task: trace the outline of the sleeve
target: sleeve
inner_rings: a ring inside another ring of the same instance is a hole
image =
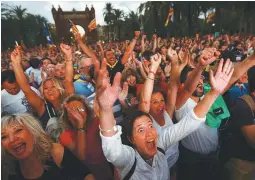
[[[121,126],[117,126],[118,131],[117,132],[116,134],[110,137],[106,137],[101,134],[101,131],[100,134],[102,141],[102,148],[105,156],[107,160],[113,164],[116,167],[120,169],[123,169],[128,172],[131,168],[135,160],[135,153],[134,149],[128,146],[122,144],[121,138],[120,136],[122,132],[121,130]]]
[[[86,165],[81,162],[72,152],[65,147],[64,150],[63,161],[62,159],[61,167],[62,167],[61,171],[65,174],[71,177],[76,179],[77,180],[83,180],[87,175],[91,174],[91,172]]]
[[[175,115],[178,122],[184,117],[186,116],[190,109],[188,105],[188,99],[183,106],[177,110],[175,110]]]
[[[162,148],[166,151],[168,148],[182,139],[199,128],[201,124],[205,122],[206,117],[202,118],[198,118],[194,112],[193,108],[188,114],[181,119],[178,123],[171,126],[168,126],[168,128],[163,129],[158,139],[158,146]]]
[[[67,146],[73,142],[72,136],[70,132],[68,131],[63,132],[59,137],[59,140],[60,144],[64,145],[62,146]]]
[[[232,110],[231,108],[231,119],[236,126],[240,127],[248,125],[253,125],[254,123],[253,121],[254,117],[253,117],[251,109],[247,103],[242,99],[238,98],[236,101],[235,105],[234,106]]]

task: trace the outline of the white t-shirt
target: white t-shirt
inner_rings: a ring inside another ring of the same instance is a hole
[[[208,154],[211,152],[216,151],[218,144],[218,133],[217,128],[213,128],[208,126],[204,123],[202,123],[200,127],[197,130],[186,137],[181,141],[183,146],[188,149],[194,152],[202,154]],[[186,102],[180,109],[175,111],[175,113],[177,121],[179,121],[191,111],[192,111],[197,104],[197,102],[196,102],[190,98],[186,101]]]
[[[179,156],[179,152],[178,147],[179,143],[177,141],[177,143],[173,145],[169,148],[167,150],[165,153],[165,155],[167,159],[168,167],[171,168],[176,162],[177,161]],[[165,124],[164,126],[160,126],[154,119],[151,115],[151,117],[153,120],[153,125],[159,135],[160,135],[163,129],[173,125],[175,124],[172,121],[172,120],[169,115],[165,110],[164,112],[164,116]]]
[[[18,94],[14,95],[10,94],[5,90],[2,90],[1,93],[1,108],[2,114],[6,115],[7,114],[22,113],[29,112],[27,113],[31,113],[33,112],[32,108],[28,102],[22,90],[20,90]],[[33,87],[30,88],[40,96],[40,94],[38,90]]]
[[[34,73],[34,81],[39,85],[40,85],[42,81],[41,74],[41,70],[35,69],[32,68],[32,70],[31,68],[27,75],[30,79],[31,74]]]

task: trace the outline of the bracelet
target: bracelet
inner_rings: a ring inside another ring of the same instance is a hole
[[[149,77],[147,77],[147,79],[155,81],[153,80],[156,80]]]
[[[80,131],[85,131],[85,130],[84,126],[83,128],[78,128],[75,130]]]
[[[100,131],[103,132],[108,133],[112,131],[117,131],[116,122],[115,120],[115,124],[112,129],[106,130],[101,129],[100,124],[99,127]]]
[[[154,72],[150,70],[149,73],[150,73],[154,74],[155,77],[155,74]]]

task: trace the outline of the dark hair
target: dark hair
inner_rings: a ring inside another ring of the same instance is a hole
[[[35,69],[38,69],[40,67],[41,63],[41,61],[39,59],[35,58],[31,58],[29,62],[31,67]]]
[[[127,137],[131,137],[133,134],[133,126],[136,119],[142,116],[146,116],[147,117],[152,121],[150,116],[149,114],[142,111],[138,110],[134,108],[129,108],[127,111],[127,115],[124,119],[124,123],[123,123],[126,128],[126,131]]]
[[[154,87],[153,92],[152,90],[152,95],[156,93],[161,93],[162,94],[165,101],[168,100],[165,98],[167,98],[166,94],[162,89],[158,87]]]
[[[151,51],[147,50],[145,51],[144,51],[142,55],[145,59],[150,61],[151,56],[152,56],[155,54]]]
[[[181,73],[180,81],[181,83],[185,83],[186,80],[189,72],[190,72],[195,68],[188,67],[186,66]]]
[[[248,72],[248,81],[249,89],[251,93],[254,92],[255,92],[255,67],[253,67],[249,69]]]
[[[49,64],[52,64],[52,60],[48,57],[45,57],[41,59],[41,63],[42,62],[45,60],[49,60],[51,63]]]
[[[7,81],[8,83],[12,83],[16,82],[16,79],[15,74],[13,70],[6,70],[2,72],[1,71],[1,76],[2,76],[1,80],[1,84],[2,86],[4,82]]]

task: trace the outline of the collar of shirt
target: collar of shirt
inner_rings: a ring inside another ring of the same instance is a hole
[[[118,62],[117,60],[113,65],[111,65],[107,63],[107,66],[111,67],[109,68],[114,68]]]

